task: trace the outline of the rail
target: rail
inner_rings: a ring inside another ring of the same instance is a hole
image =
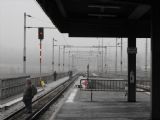
[[[49,106],[55,102],[69,87],[77,78],[78,76],[78,74],[76,75],[71,79],[73,80],[68,80],[61,84],[56,87],[48,92],[48,93],[42,96],[41,96],[32,103],[33,109],[33,113],[31,115],[27,114],[25,114],[25,107],[24,107],[20,109],[14,113],[5,118],[4,120],[15,120],[13,119],[20,120],[35,120],[39,119],[39,118],[49,107]]]

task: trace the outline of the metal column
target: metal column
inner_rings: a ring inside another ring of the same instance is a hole
[[[128,38],[128,51],[127,49],[128,53],[128,102],[136,102],[136,55],[137,51],[136,44],[136,37],[134,35],[130,35]]]
[[[152,100],[151,99],[152,103],[152,120],[160,120],[160,14],[159,16],[160,12],[160,8],[158,2],[159,1],[155,1],[153,5],[152,3],[152,24],[151,24],[152,26],[151,31],[152,29],[151,34],[152,34],[151,39],[151,52],[152,58],[151,56],[152,60],[151,58],[152,62],[151,64],[152,70],[151,69],[152,78],[152,96],[151,94]]]

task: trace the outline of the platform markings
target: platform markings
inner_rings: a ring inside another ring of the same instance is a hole
[[[74,89],[73,90],[66,101],[66,103],[70,103],[74,102],[74,99],[77,93],[78,89],[76,88]]]

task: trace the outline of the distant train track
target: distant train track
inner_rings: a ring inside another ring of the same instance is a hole
[[[26,114],[25,107],[24,107],[9,115],[8,117],[4,118],[4,120],[37,120],[49,107],[51,105],[57,101],[69,87],[73,82],[77,79],[78,75],[76,75],[71,79],[73,80],[68,80],[63,83],[59,85],[55,88],[49,91],[49,92],[35,100],[35,101],[32,102],[32,112],[33,110],[32,114]]]

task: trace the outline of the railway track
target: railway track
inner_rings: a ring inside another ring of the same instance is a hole
[[[78,75],[76,75],[71,79],[73,80],[68,80],[63,83],[59,85],[55,88],[49,91],[49,92],[35,100],[35,101],[32,102],[32,114],[27,114],[24,106],[23,108],[22,108],[18,110],[12,114],[5,118],[3,119],[6,120],[37,120],[50,106],[51,105],[57,101],[63,94],[74,82],[78,77]]]

